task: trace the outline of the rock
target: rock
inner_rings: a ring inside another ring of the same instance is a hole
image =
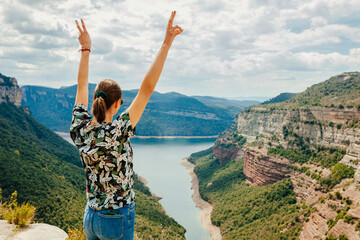
[[[328,235],[332,235],[338,238],[340,234],[343,234],[347,236],[348,238],[349,239],[354,240],[358,240],[360,239],[359,235],[357,231],[355,231],[355,226],[356,225],[347,223],[342,219],[340,219],[333,228],[329,231]]]
[[[262,186],[274,183],[284,178],[290,171],[287,167],[289,163],[287,159],[279,159],[269,155],[267,155],[266,150],[255,148],[249,148],[245,150],[244,159],[244,170],[243,170],[247,180],[258,185]]]
[[[11,224],[4,220],[0,220],[0,240],[64,240],[68,237],[67,233],[63,230],[55,226],[43,223],[35,223],[29,225],[25,228],[16,232],[14,231],[15,225]]]
[[[228,141],[223,138],[218,138],[215,143],[213,147],[213,155],[219,159],[220,164],[222,164],[227,161],[231,159],[235,159],[240,149],[240,147],[235,143]]]
[[[355,208],[357,209],[350,209],[347,213],[347,215],[349,215],[353,217],[353,218],[360,219],[360,208]]]
[[[21,106],[21,89],[18,85],[17,80],[14,78],[8,77],[1,74],[0,75],[0,103],[5,102],[11,102],[15,104],[17,107]]]

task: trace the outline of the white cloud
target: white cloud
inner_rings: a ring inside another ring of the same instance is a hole
[[[314,83],[324,80],[337,73],[358,70],[360,53],[359,47],[360,33],[356,16],[360,9],[360,5],[357,0],[288,0],[242,0],[238,1],[226,0],[188,0],[173,2],[161,0],[146,1],[84,0],[69,0],[65,1],[51,0],[3,0],[0,8],[0,73],[18,78],[20,84],[32,84],[56,87],[75,84],[80,56],[76,51],[79,46],[77,39],[78,31],[73,20],[83,18],[91,35],[93,46],[90,63],[89,82],[97,82],[103,78],[112,78],[120,82],[123,89],[138,88],[143,78],[155,57],[162,43],[168,19],[172,10],[177,10],[174,25],[179,24],[184,30],[174,41],[156,90],[161,91],[175,91],[191,95],[211,95],[225,97],[231,97],[261,95],[270,96],[285,91],[299,92]]]

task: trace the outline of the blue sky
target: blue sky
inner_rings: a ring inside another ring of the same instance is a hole
[[[160,92],[176,91],[188,95],[206,95],[230,98],[256,96],[274,96],[282,92],[299,92],[314,84],[346,71],[358,71],[360,67],[360,2],[356,0],[306,0],[298,1],[268,0],[241,0],[233,1],[194,0],[170,1],[154,0],[150,1],[80,0],[59,1],[55,0],[2,0],[0,10],[0,72],[5,75],[17,78],[20,85],[40,85],[54,87],[66,86],[76,84],[77,72],[80,56],[77,50],[79,46],[77,38],[78,32],[74,20],[83,18],[92,39],[89,82],[96,83],[105,78],[111,78],[119,82],[123,89],[137,89],[155,57],[163,40],[168,19],[172,10],[177,11],[174,23],[180,25],[184,30],[174,41],[156,89]]]

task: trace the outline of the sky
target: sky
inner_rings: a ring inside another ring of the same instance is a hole
[[[16,78],[20,85],[39,85],[57,88],[76,84],[78,67],[80,58],[78,36],[75,20],[84,20],[92,41],[92,49],[90,60],[89,83],[96,83],[105,78],[115,79],[124,91],[139,88],[144,76],[151,65],[164,39],[166,26],[172,10],[176,10],[174,24],[182,27],[184,31],[174,39],[158,83],[155,90],[161,92],[173,91],[189,95],[203,95],[230,98],[257,96],[275,96],[282,92],[301,92],[310,86],[343,72],[358,71],[360,67],[360,0],[267,0],[188,0],[176,1],[153,0],[149,1],[129,0],[116,1],[112,0],[1,0],[0,11],[0,73]]]

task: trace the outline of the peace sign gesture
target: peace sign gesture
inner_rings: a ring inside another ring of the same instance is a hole
[[[166,30],[166,34],[165,37],[164,42],[168,43],[172,43],[173,39],[184,30],[179,26],[178,25],[172,26],[173,22],[176,12],[177,11],[173,11],[171,14]]]
[[[77,20],[75,20],[77,27],[79,31],[79,35],[78,39],[80,44],[82,48],[91,48],[91,40],[86,28],[83,20],[81,18],[82,28],[84,29],[81,29]]]

